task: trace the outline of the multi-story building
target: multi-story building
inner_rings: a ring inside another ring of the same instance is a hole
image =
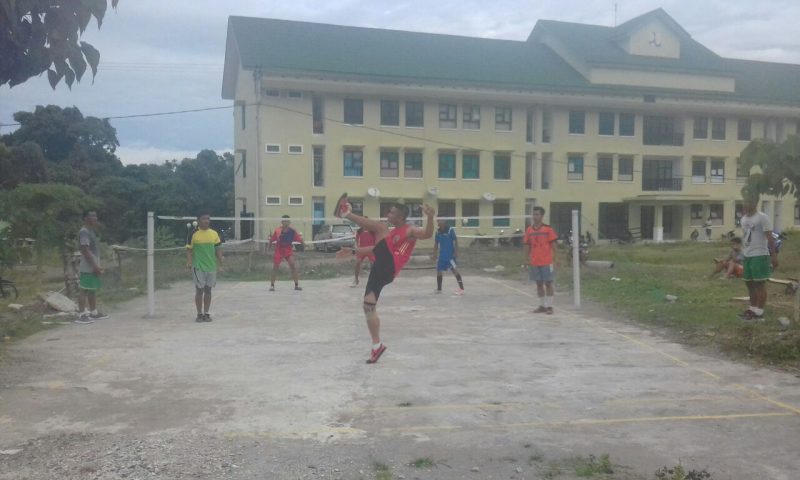
[[[421,203],[431,203],[441,216],[457,217],[461,234],[521,227],[534,204],[546,207],[550,223],[561,233],[569,231],[572,208],[581,211],[581,231],[590,231],[598,239],[621,237],[632,231],[647,239],[685,239],[711,217],[716,234],[734,229],[740,208],[740,190],[747,174],[737,169],[739,152],[755,137],[781,141],[800,129],[800,66],[722,58],[696,41],[660,8],[615,27],[539,20],[526,42],[500,40],[232,16],[229,20],[222,96],[235,101],[235,189],[237,214],[271,219],[289,213],[307,236],[322,218],[330,215],[340,192],[349,192],[356,210],[371,217],[381,217],[390,201],[402,200],[417,214]],[[765,199],[763,209],[781,230],[800,225],[800,212],[792,197]],[[258,238],[278,222],[256,221]]]

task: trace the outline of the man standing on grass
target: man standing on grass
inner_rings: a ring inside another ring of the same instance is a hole
[[[558,237],[555,231],[549,225],[542,223],[545,212],[543,207],[535,206],[532,213],[532,224],[527,228],[523,241],[526,246],[526,259],[529,263],[529,279],[536,282],[540,305],[533,313],[552,314],[554,293],[553,282],[554,276],[555,242]]]
[[[211,322],[210,309],[213,288],[216,284],[216,275],[218,267],[222,266],[223,260],[220,235],[210,227],[210,214],[200,214],[198,218],[198,227],[192,234],[187,243],[187,269],[191,268],[196,289],[195,296],[195,301],[197,312],[196,322]]]
[[[283,259],[288,263],[294,283],[294,290],[300,291],[302,289],[299,285],[298,273],[293,252],[295,242],[303,243],[302,235],[290,226],[291,223],[289,215],[282,215],[281,226],[276,229],[271,236],[268,251],[275,243],[275,252],[273,256],[273,267],[272,271],[269,291],[275,291],[275,283],[280,265]]]
[[[84,224],[78,233],[79,247],[81,255],[79,262],[79,285],[80,289],[79,298],[79,313],[74,323],[89,324],[100,319],[107,318],[107,315],[100,313],[97,308],[96,301],[96,293],[102,286],[101,276],[104,272],[100,265],[100,259],[95,230],[98,222],[97,214],[94,210],[84,212]]]
[[[437,263],[437,286],[436,293],[441,295],[443,280],[443,272],[450,270],[456,278],[459,288],[455,291],[456,295],[464,295],[464,286],[462,278],[457,268],[456,261],[458,250],[458,244],[455,229],[447,225],[447,221],[439,219],[438,226],[435,236],[434,250],[432,256]]]
[[[767,297],[766,281],[770,278],[771,270],[778,267],[778,262],[771,222],[767,215],[757,210],[758,195],[745,195],[744,202],[744,215],[741,221],[743,233],[743,278],[747,286],[750,299],[749,307],[737,316],[742,320],[762,320]]]
[[[423,212],[427,217],[425,228],[416,227],[406,221],[409,211],[408,206],[398,203],[393,204],[386,216],[387,224],[360,216],[352,213],[352,208],[347,198],[347,194],[343,194],[336,205],[335,216],[348,219],[360,227],[375,233],[377,244],[373,247],[362,247],[358,249],[341,248],[336,257],[343,258],[353,252],[357,254],[373,252],[376,259],[370,272],[364,294],[363,307],[373,346],[367,364],[375,364],[386,349],[380,338],[380,320],[375,308],[382,289],[393,281],[410,258],[417,240],[429,239],[433,236],[434,209],[427,205],[423,205]]]

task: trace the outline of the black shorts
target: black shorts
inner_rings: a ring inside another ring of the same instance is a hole
[[[370,271],[365,290],[365,297],[370,293],[374,293],[376,300],[378,299],[383,288],[393,281],[395,274],[394,259],[386,243],[384,238],[376,244],[373,250],[375,257],[375,261]]]

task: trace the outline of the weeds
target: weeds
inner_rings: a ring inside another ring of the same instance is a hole
[[[599,459],[593,455],[589,455],[588,459],[580,458],[577,459],[575,467],[575,472],[578,477],[591,477],[597,474],[613,474],[614,471],[608,454],[602,454]]]
[[[378,462],[373,462],[373,468],[375,471],[376,476],[376,480],[392,480],[393,476],[388,465]]]
[[[692,470],[686,472],[683,466],[680,463],[672,467],[667,467],[665,466],[659,469],[655,473],[656,480],[711,480],[711,474],[704,469],[700,471]]]
[[[425,457],[417,459],[410,463],[410,466],[420,469],[425,468],[430,468],[434,466],[435,462],[431,458]]]

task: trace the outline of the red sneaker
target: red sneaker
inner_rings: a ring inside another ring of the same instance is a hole
[[[385,345],[381,343],[380,348],[371,350],[371,354],[370,358],[365,362],[368,364],[373,364],[377,362],[380,357],[384,352],[386,350],[386,346]]]
[[[341,218],[347,214],[351,209],[348,199],[348,195],[345,191],[340,197],[336,204],[335,210],[333,215],[338,218]]]

